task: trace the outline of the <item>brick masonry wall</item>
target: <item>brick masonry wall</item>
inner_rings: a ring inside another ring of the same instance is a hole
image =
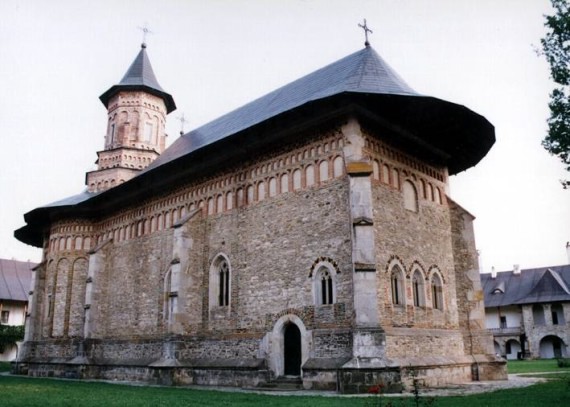
[[[478,305],[465,297],[478,290],[465,273],[473,268],[476,254],[472,227],[464,222],[463,213],[459,213],[457,205],[442,193],[447,187],[447,173],[445,169],[432,167],[416,160],[402,152],[385,145],[367,133],[367,147],[374,164],[373,183],[374,205],[374,223],[376,234],[377,274],[380,320],[386,331],[386,355],[390,357],[416,357],[424,355],[453,356],[459,357],[473,351],[484,354],[492,354],[487,345],[485,335],[473,334],[466,339],[464,322],[466,315],[476,318],[470,311]],[[399,304],[394,304],[392,296],[391,271],[394,265],[399,266],[404,273],[403,301]],[[431,281],[436,273],[442,279],[443,308],[435,309]],[[415,192],[415,211],[406,207],[403,186],[405,182],[411,183]],[[421,275],[420,306],[414,305],[413,276],[416,269]],[[470,342],[469,349],[465,343],[468,338]],[[458,292],[462,299],[457,301]]]

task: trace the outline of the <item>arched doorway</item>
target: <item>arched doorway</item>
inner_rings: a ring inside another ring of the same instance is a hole
[[[562,340],[558,336],[550,335],[543,338],[540,342],[539,346],[540,358],[546,358],[544,359],[566,357],[566,347]]]
[[[301,362],[302,358],[301,341],[301,334],[299,329],[295,323],[287,323],[284,329],[284,374],[287,376],[300,376],[301,372]]]

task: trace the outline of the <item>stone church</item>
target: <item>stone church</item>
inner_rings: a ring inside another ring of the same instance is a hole
[[[474,217],[449,197],[449,177],[476,165],[496,141],[492,124],[466,107],[415,92],[367,43],[364,48],[179,137],[169,148],[165,148],[165,120],[176,107],[173,97],[159,86],[144,45],[120,82],[99,97],[108,112],[105,143],[97,155],[97,169],[86,174],[86,189],[79,194],[25,213],[25,225],[14,233],[20,241],[43,249],[43,261],[35,268],[29,303],[26,339],[16,370],[32,376],[115,379],[179,385],[268,386],[289,379],[308,389],[327,389],[347,393],[366,392],[370,386],[381,383],[390,391],[399,391],[416,377],[428,386],[477,380],[507,379],[504,361],[494,356],[492,336],[484,329],[485,316],[472,223]]]

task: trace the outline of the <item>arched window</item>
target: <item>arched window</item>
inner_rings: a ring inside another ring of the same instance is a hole
[[[229,259],[224,254],[220,254],[214,258],[210,266],[209,279],[209,309],[214,312],[220,311],[223,306],[227,311],[231,301],[231,267]]]
[[[334,266],[327,261],[321,261],[315,265],[313,270],[315,270],[313,277],[314,289],[314,297],[316,305],[325,305],[334,304],[336,301],[336,279],[337,273]]]
[[[229,292],[230,282],[229,280],[230,276],[228,262],[224,259],[219,263],[218,268],[219,283],[218,302],[218,306],[229,306]]]
[[[434,274],[432,277],[431,282],[432,306],[434,309],[443,310],[443,296],[442,283],[440,278],[438,274]]]
[[[178,265],[174,265],[167,273],[165,276],[164,286],[165,294],[165,317],[168,327],[172,325],[174,321],[174,316],[178,311],[178,294],[179,278],[179,274]]]
[[[404,208],[411,211],[416,212],[418,211],[417,193],[415,187],[411,181],[407,180],[403,183],[402,187],[404,202]]]
[[[392,303],[396,305],[404,305],[405,301],[404,292],[405,294],[404,285],[404,275],[402,270],[397,264],[392,268],[391,277],[391,287]]]
[[[325,268],[320,271],[319,278],[321,287],[320,300],[321,298],[320,304],[333,304],[333,285],[332,278],[328,270]]]
[[[412,282],[412,286],[414,306],[419,307],[425,306],[424,282],[424,278],[419,270],[416,270],[413,275]]]

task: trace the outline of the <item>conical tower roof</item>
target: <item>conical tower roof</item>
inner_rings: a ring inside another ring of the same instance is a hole
[[[134,90],[142,90],[160,97],[164,100],[168,113],[176,109],[175,103],[171,95],[164,91],[158,82],[154,73],[148,56],[146,52],[146,45],[143,43],[138,54],[119,83],[113,86],[100,96],[100,99],[106,107],[108,102],[114,95],[120,91],[125,90],[133,91]]]

